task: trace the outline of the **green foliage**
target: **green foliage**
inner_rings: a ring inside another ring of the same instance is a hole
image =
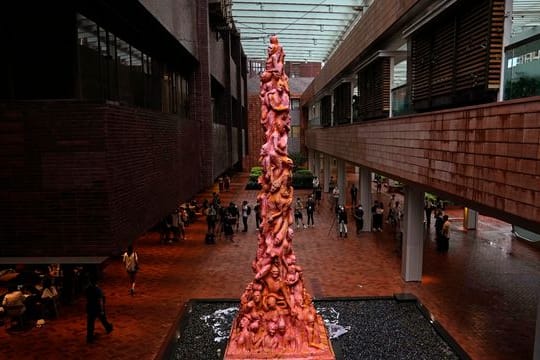
[[[293,174],[292,183],[293,187],[296,189],[306,189],[312,188],[313,175],[311,171],[307,170],[301,170]]]
[[[262,175],[263,169],[261,166],[254,166],[256,167],[252,167],[250,173],[249,178],[249,182],[252,182],[257,183],[259,176]]]
[[[293,159],[294,167],[293,171],[296,171],[296,169],[303,165],[304,165],[307,160],[307,159],[306,155],[300,152],[294,152],[289,154],[289,158]]]
[[[313,173],[309,170],[304,168],[300,168],[296,171],[295,175],[304,175],[313,177]]]
[[[259,190],[263,187],[256,181],[251,181],[250,179],[246,185],[246,190]]]

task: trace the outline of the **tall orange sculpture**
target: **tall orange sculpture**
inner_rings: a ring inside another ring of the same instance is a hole
[[[284,62],[285,54],[276,36],[271,36],[265,70],[261,76],[260,94],[261,104],[261,124],[265,134],[260,156],[263,172],[258,181],[263,186],[256,200],[260,201],[262,221],[258,238],[258,246],[255,258],[252,263],[252,269],[255,274],[253,281],[248,284],[242,296],[239,312],[233,324],[229,341],[225,355],[225,359],[267,359],[271,358],[292,359],[335,359],[333,351],[321,316],[316,312],[311,297],[304,287],[302,268],[297,265],[292,245],[293,235],[293,215],[291,204],[293,200],[292,175],[293,162],[288,156],[287,142],[290,129],[290,115],[288,78],[284,71]]]

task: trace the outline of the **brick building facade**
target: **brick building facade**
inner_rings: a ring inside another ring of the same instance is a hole
[[[233,27],[227,27],[219,3],[183,0],[178,3],[144,1],[129,3],[101,0],[44,4],[20,2],[9,11],[1,11],[2,39],[6,55],[0,61],[0,130],[2,145],[0,156],[4,164],[0,179],[0,256],[59,256],[108,255],[116,253],[230,168],[241,166],[243,137],[246,137],[246,60]]]

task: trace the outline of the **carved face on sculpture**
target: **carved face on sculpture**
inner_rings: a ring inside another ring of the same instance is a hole
[[[296,256],[294,254],[290,254],[287,258],[287,260],[286,260],[288,265],[295,265],[296,263]]]
[[[240,322],[241,327],[244,329],[246,329],[249,325],[250,321],[248,317],[244,316],[244,318],[243,316]]]
[[[257,304],[259,304],[261,300],[261,292],[259,291],[254,291],[253,294],[253,302]]]
[[[279,276],[279,270],[276,266],[272,266],[271,270],[270,271],[272,278],[277,279]]]
[[[267,299],[267,305],[269,309],[275,309],[276,307],[276,298],[273,296],[269,296]]]
[[[273,322],[270,322],[268,326],[268,334],[272,336],[275,335],[276,329],[277,329],[277,325]]]
[[[258,331],[259,327],[259,322],[260,321],[256,320],[252,322],[251,323],[249,326],[249,330],[255,333]]]

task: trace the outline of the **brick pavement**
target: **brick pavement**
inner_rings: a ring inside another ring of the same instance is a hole
[[[479,231],[464,232],[459,225],[460,212],[450,212],[453,223],[450,251],[446,254],[436,253],[432,239],[425,238],[423,283],[404,283],[400,275],[401,260],[389,228],[382,233],[363,233],[357,237],[351,223],[348,238],[338,238],[327,201],[315,215],[315,227],[295,231],[294,246],[299,263],[304,269],[306,287],[316,297],[338,297],[384,295],[407,292],[417,295],[433,315],[474,359],[532,359],[540,267],[540,250],[512,240],[508,224],[480,216]],[[0,328],[0,358],[34,359],[153,359],[159,352],[164,340],[187,300],[194,298],[238,298],[252,277],[250,265],[256,251],[256,235],[251,215],[248,233],[236,233],[234,245],[220,238],[214,246],[204,245],[205,222],[201,219],[187,228],[187,241],[170,245],[160,245],[158,234],[150,232],[140,237],[135,244],[141,263],[136,295],[132,298],[128,293],[129,285],[119,259],[113,259],[104,272],[104,278],[101,284],[107,297],[108,318],[115,326],[114,332],[107,336],[99,323],[95,323],[99,336],[94,345],[85,344],[85,325],[84,298],[79,298],[71,305],[62,305],[60,318],[48,321],[45,327],[14,333]],[[232,178],[231,192],[222,194],[222,203],[247,201],[255,203],[256,191],[242,190],[247,174],[238,174]],[[212,188],[198,195],[200,199],[211,197]],[[295,194],[304,197],[307,192],[301,189]]]

